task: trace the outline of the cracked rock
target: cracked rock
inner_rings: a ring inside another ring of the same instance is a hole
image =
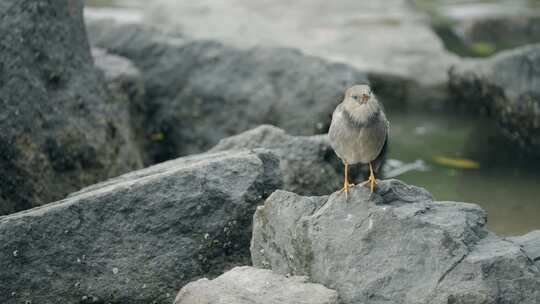
[[[275,191],[255,213],[251,253],[254,266],[268,268],[282,274],[307,275],[313,281],[337,290],[344,303],[423,303],[427,304],[470,303],[538,303],[540,299],[540,271],[517,245],[496,236],[485,228],[486,214],[481,208],[473,204],[434,201],[429,193],[423,189],[405,184],[396,180],[379,181],[379,186],[370,200],[368,188],[353,187],[347,201],[344,194],[337,192],[329,196],[307,197],[284,191]]]
[[[522,236],[511,237],[507,238],[510,241],[521,246],[529,257],[534,261],[535,261],[536,265],[540,267],[540,230],[536,230],[528,233]]]

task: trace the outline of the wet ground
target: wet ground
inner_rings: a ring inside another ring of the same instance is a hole
[[[522,234],[534,229],[540,229],[540,172],[538,164],[528,164],[522,160],[507,153],[497,153],[504,150],[505,146],[489,139],[493,128],[492,123],[472,117],[464,117],[461,113],[450,111],[433,113],[413,110],[406,111],[389,109],[388,115],[392,125],[389,156],[391,160],[389,170],[400,174],[400,168],[410,167],[415,169],[396,176],[406,182],[425,187],[439,200],[460,201],[479,204],[489,213],[488,226],[497,233],[504,235]],[[536,1],[434,1],[444,6],[445,11],[458,19],[471,14],[490,14],[510,9],[519,13],[532,2],[536,6]],[[93,8],[86,11],[87,16],[114,16],[125,21],[139,22],[147,19],[137,0],[125,1],[89,1]],[[388,18],[388,27],[399,20],[399,10],[396,19]],[[319,35],[331,35],[332,32],[323,32]],[[168,15],[163,17],[162,22],[167,22]],[[203,27],[205,23],[200,23],[197,27]],[[192,6],[195,10],[202,6]],[[189,28],[180,28],[189,32]],[[199,28],[199,33],[205,32]],[[322,36],[316,39],[326,39]]]

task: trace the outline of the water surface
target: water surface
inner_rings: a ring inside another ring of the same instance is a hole
[[[491,142],[493,124],[489,121],[476,119],[472,117],[464,117],[459,113],[424,113],[396,111],[387,113],[391,123],[391,145],[389,151],[389,158],[409,162],[420,160],[424,161],[428,167],[426,171],[410,171],[397,177],[408,183],[424,187],[432,193],[437,200],[459,201],[480,204],[488,213],[488,227],[498,234],[507,235],[522,234],[534,229],[540,229],[540,175],[537,164],[524,165],[523,159],[515,158],[505,152],[498,156],[491,151],[505,151],[504,147],[487,147]],[[479,169],[462,169],[458,167],[439,165],[433,158],[437,156],[470,159],[479,163]]]

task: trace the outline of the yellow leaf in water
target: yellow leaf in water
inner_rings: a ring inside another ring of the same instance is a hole
[[[432,159],[434,159],[435,163],[446,166],[462,169],[477,169],[481,166],[480,165],[479,163],[473,160],[464,158],[449,157],[443,156],[436,156]]]
[[[159,132],[160,133],[155,133],[151,134],[151,140],[156,141],[160,141],[164,139],[165,137],[163,133]]]

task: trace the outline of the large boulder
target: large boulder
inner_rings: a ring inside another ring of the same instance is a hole
[[[271,150],[280,160],[280,167],[283,180],[283,185],[282,189],[304,195],[323,195],[331,193],[340,188],[343,182],[343,166],[331,147],[327,135],[301,136],[294,136],[287,134],[284,130],[268,125],[263,125],[256,128],[222,140],[209,151],[212,152],[229,150],[262,148]],[[358,170],[351,170],[353,177],[358,178]]]
[[[423,189],[406,185],[396,180],[379,181],[377,192],[370,198],[369,189],[354,187],[346,200],[344,193],[335,193],[329,196],[307,197],[284,191],[275,191],[255,213],[251,253],[254,266],[268,268],[282,274],[307,275],[314,281],[336,290],[344,303],[445,303],[538,303],[540,299],[540,272],[531,260],[515,244],[503,240],[485,229],[486,213],[476,205],[452,202],[437,202]]]
[[[212,277],[235,265],[249,264],[249,245],[252,216],[256,206],[280,185],[278,159],[266,151],[235,151],[191,156],[178,159],[127,174],[82,190],[61,201],[0,218],[0,303],[133,303],[172,303],[179,288],[192,280],[205,276]]]
[[[498,135],[509,141],[527,156],[531,156],[535,158],[540,158],[540,68],[540,45],[534,45],[503,52],[489,59],[473,61],[453,67],[450,72],[450,90],[456,103],[477,111],[485,113],[495,118],[498,124]]]
[[[94,67],[82,17],[83,1],[6,0],[0,2],[0,118],[0,208],[0,215],[33,207],[59,199],[80,188],[133,169],[140,168],[142,162],[137,152],[133,149],[123,131],[127,127],[117,120],[112,106],[108,103],[103,78]]]
[[[271,271],[247,266],[235,268],[213,280],[203,279],[190,283],[183,287],[178,294],[174,304],[251,304],[255,303],[260,304],[275,304],[279,303],[288,304],[338,304],[338,297],[336,292],[321,285],[307,282],[307,278],[298,276],[288,277],[276,274]]]
[[[195,40],[172,34],[167,34],[138,25],[115,24],[108,22],[90,22],[88,28],[92,43],[112,53],[126,57],[134,62],[144,75],[146,96],[144,104],[140,107],[143,117],[147,151],[152,163],[182,155],[204,151],[214,145],[221,139],[265,123],[276,125],[293,134],[311,135],[324,132],[328,127],[332,113],[346,87],[352,84],[367,81],[366,75],[347,65],[329,63],[321,59],[304,55],[298,51],[288,49],[270,48],[236,49],[217,42]]]

